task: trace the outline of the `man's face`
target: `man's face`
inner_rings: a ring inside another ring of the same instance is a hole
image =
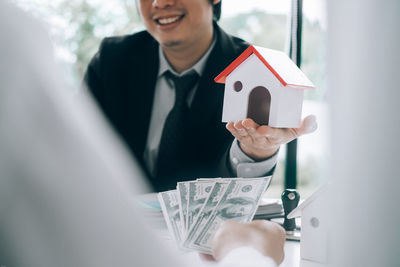
[[[148,32],[163,46],[168,47],[176,47],[189,45],[212,36],[212,22],[213,14],[212,5],[209,0],[138,0],[140,12]]]

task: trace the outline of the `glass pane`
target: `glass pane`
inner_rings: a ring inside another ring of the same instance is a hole
[[[326,166],[328,127],[327,89],[326,72],[326,56],[327,38],[326,34],[327,30],[326,17],[326,0],[303,0],[303,19],[302,52],[302,63],[301,68],[314,84],[316,88],[313,90],[306,90],[303,108],[303,117],[312,114],[316,115],[318,124],[318,128],[316,132],[298,139],[298,188],[302,197],[308,197],[323,182],[324,168]]]
[[[289,20],[291,0],[249,0],[245,1],[241,0],[230,0],[228,1],[223,1],[222,10],[222,16],[220,24],[224,30],[253,44],[277,50],[286,51],[288,40]],[[281,146],[276,170],[270,186],[266,194],[267,197],[280,197],[283,190],[286,146]]]
[[[135,1],[127,0],[91,0],[87,1],[83,0],[12,0],[18,5],[38,17],[47,24],[55,47],[55,55],[58,60],[68,72],[70,81],[77,89],[82,79],[83,74],[90,60],[98,48],[101,40],[107,36],[122,34],[126,34],[143,29],[136,8]]]
[[[244,2],[243,0],[231,0],[227,1],[223,1],[222,8],[222,16],[220,22],[220,24],[224,30],[231,34],[239,37],[253,44],[283,51],[285,50],[287,31],[288,16],[290,9],[290,1],[288,0],[279,1],[273,0],[248,0]]]
[[[85,69],[90,59],[97,50],[102,37],[134,32],[143,29],[143,25],[140,20],[136,8],[135,1],[129,0],[91,0],[87,1],[81,0],[11,0],[46,22],[55,45],[56,56],[63,65],[69,75],[70,83],[77,89],[79,85]],[[246,0],[230,0],[222,3],[222,16],[219,24],[229,33],[242,38],[253,44],[283,51],[287,51],[290,7],[291,0]],[[286,147],[282,146],[280,150],[277,168],[271,185],[267,193],[272,197],[279,197],[283,189],[284,163]],[[314,76],[309,77],[315,82]]]

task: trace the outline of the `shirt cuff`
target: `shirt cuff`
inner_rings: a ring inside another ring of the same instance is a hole
[[[261,266],[268,267],[277,267],[276,262],[272,258],[262,255],[259,251],[254,248],[250,247],[240,247],[233,250],[221,260],[217,266],[220,267],[257,267]]]
[[[278,156],[278,151],[273,155],[267,159],[263,161],[256,161],[252,159],[243,152],[240,147],[237,139],[234,139],[233,143],[230,149],[230,166],[234,176],[241,177],[245,177],[249,178],[266,176],[273,168],[276,164]]]

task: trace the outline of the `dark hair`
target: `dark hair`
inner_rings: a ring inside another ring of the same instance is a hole
[[[218,21],[220,19],[221,15],[221,6],[222,0],[221,1],[214,5],[213,6],[213,16],[215,21]],[[213,0],[210,0],[211,4],[213,4]]]

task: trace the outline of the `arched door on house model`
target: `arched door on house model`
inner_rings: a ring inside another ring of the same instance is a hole
[[[271,99],[271,95],[268,89],[262,86],[258,86],[251,90],[249,97],[248,104],[247,118],[251,118],[257,123],[261,125],[268,125],[269,121],[270,107]]]

